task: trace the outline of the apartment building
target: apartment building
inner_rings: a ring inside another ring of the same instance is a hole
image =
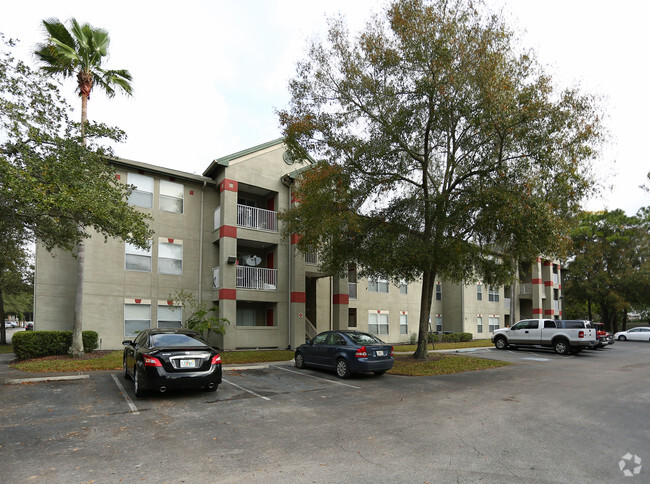
[[[299,172],[309,168],[309,161],[294,161],[287,155],[281,138],[214,160],[201,176],[130,160],[113,159],[118,182],[136,186],[128,202],[153,216],[151,248],[142,250],[119,241],[96,236],[87,240],[83,307],[84,329],[98,331],[102,349],[120,348],[123,339],[132,337],[137,331],[150,327],[180,327],[187,315],[169,296],[180,290],[193,293],[203,303],[218,305],[220,316],[230,321],[225,334],[214,343],[225,349],[250,348],[293,348],[320,331],[331,329],[356,329],[376,334],[389,343],[408,341],[410,333],[417,333],[421,285],[417,283],[395,285],[387,280],[360,278],[352,265],[346,278],[332,278],[321,272],[315,254],[301,254],[296,247],[296,237],[283,237],[276,214],[292,204],[292,184]],[[456,284],[438,281],[429,321],[433,331],[466,331],[478,338],[489,338],[490,331],[523,317],[559,317],[561,313],[560,267],[556,262],[539,259],[520,265],[519,285],[511,287],[488,287],[481,284]],[[58,250],[50,254],[37,243],[35,286],[35,329],[69,330],[73,325],[77,262],[72,255]]]

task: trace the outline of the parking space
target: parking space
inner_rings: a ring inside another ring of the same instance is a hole
[[[504,350],[499,350],[495,348],[485,348],[475,351],[464,353],[476,357],[503,361],[507,361],[513,363],[517,362],[524,363],[543,363],[557,361],[565,361],[568,359],[587,359],[610,352],[614,350],[613,346],[593,350],[585,350],[576,355],[557,355],[552,348],[540,347],[523,347],[515,348],[511,347]]]

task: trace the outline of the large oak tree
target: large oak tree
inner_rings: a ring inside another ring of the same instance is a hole
[[[517,258],[561,254],[567,245],[567,222],[593,187],[589,162],[596,157],[602,133],[597,100],[574,89],[558,90],[531,53],[520,48],[514,32],[480,2],[454,1],[395,0],[382,15],[374,16],[357,36],[352,38],[342,19],[331,19],[326,40],[313,40],[290,83],[291,105],[279,115],[291,156],[303,158],[309,155],[321,161],[299,178],[295,191],[299,203],[283,215],[290,232],[301,234],[299,246],[304,250],[319,250],[323,268],[335,274],[344,273],[350,260],[359,264],[366,273],[422,282],[417,358],[425,358],[429,316],[436,277],[456,281],[479,278],[492,283],[511,281]]]

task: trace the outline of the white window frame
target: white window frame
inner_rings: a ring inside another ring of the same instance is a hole
[[[389,327],[389,311],[368,310],[368,332],[377,336],[386,335],[390,334]]]
[[[184,206],[184,185],[180,183],[160,179],[159,208],[162,211],[173,213],[183,214]],[[176,205],[177,208],[180,203],[180,209],[170,209]],[[168,202],[175,202],[168,206]]]
[[[168,275],[183,275],[183,240],[160,237],[158,243],[158,273]],[[176,266],[174,265],[163,264],[167,261],[180,261],[180,270],[175,270],[173,271],[167,268]],[[177,252],[180,251],[180,258],[176,257],[172,257],[169,251],[173,251]]]
[[[492,315],[488,317],[488,321],[489,325],[488,329],[490,333],[496,331],[494,330],[499,329],[500,322],[499,321],[499,316],[495,315]]]
[[[124,269],[128,271],[145,272],[151,273],[152,267],[152,245],[150,240],[148,249],[142,249],[134,245],[129,243],[125,243],[125,256]],[[133,259],[140,260],[148,259],[148,269],[146,270],[129,267],[129,258]]]
[[[435,299],[438,301],[442,301],[442,287],[441,283],[436,283],[435,288]]]
[[[400,334],[403,335],[408,335],[408,312],[404,311],[400,313]]]
[[[478,317],[477,315],[477,333],[482,334],[483,332],[483,317],[479,315]]]
[[[483,296],[482,286],[481,284],[477,284],[476,291],[477,301],[481,301],[483,300],[482,296]]]
[[[499,302],[500,297],[499,294],[499,287],[489,286],[488,293],[489,298],[489,302]]]
[[[139,331],[151,328],[151,301],[142,299],[128,299],[124,301],[123,318],[124,324],[123,328],[125,337],[135,337]],[[127,323],[133,323],[129,326],[136,329],[131,329],[127,332]]]
[[[144,208],[153,208],[154,177],[141,174],[128,172],[127,175],[127,184],[135,186],[128,200],[128,204]],[[149,203],[142,204],[141,200],[145,200]],[[137,199],[138,203],[133,199]]]
[[[436,330],[439,334],[440,333],[443,331],[443,322],[442,317],[439,313],[435,318]]]
[[[379,277],[377,278],[370,277],[368,280],[368,291],[370,292],[385,293],[389,293],[389,282],[387,279]]]
[[[403,295],[408,295],[408,284],[404,281],[400,281],[399,288],[399,293]]]
[[[170,304],[166,301],[158,301],[157,314],[157,327],[162,328],[182,328],[182,306]],[[166,318],[161,319],[161,315]]]

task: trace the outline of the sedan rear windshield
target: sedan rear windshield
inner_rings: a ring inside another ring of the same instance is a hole
[[[367,344],[384,344],[384,342],[378,338],[370,334],[364,333],[347,333],[347,335],[354,343],[362,345]]]
[[[193,346],[209,346],[201,341],[185,334],[156,334],[151,336],[152,347],[170,347]]]

